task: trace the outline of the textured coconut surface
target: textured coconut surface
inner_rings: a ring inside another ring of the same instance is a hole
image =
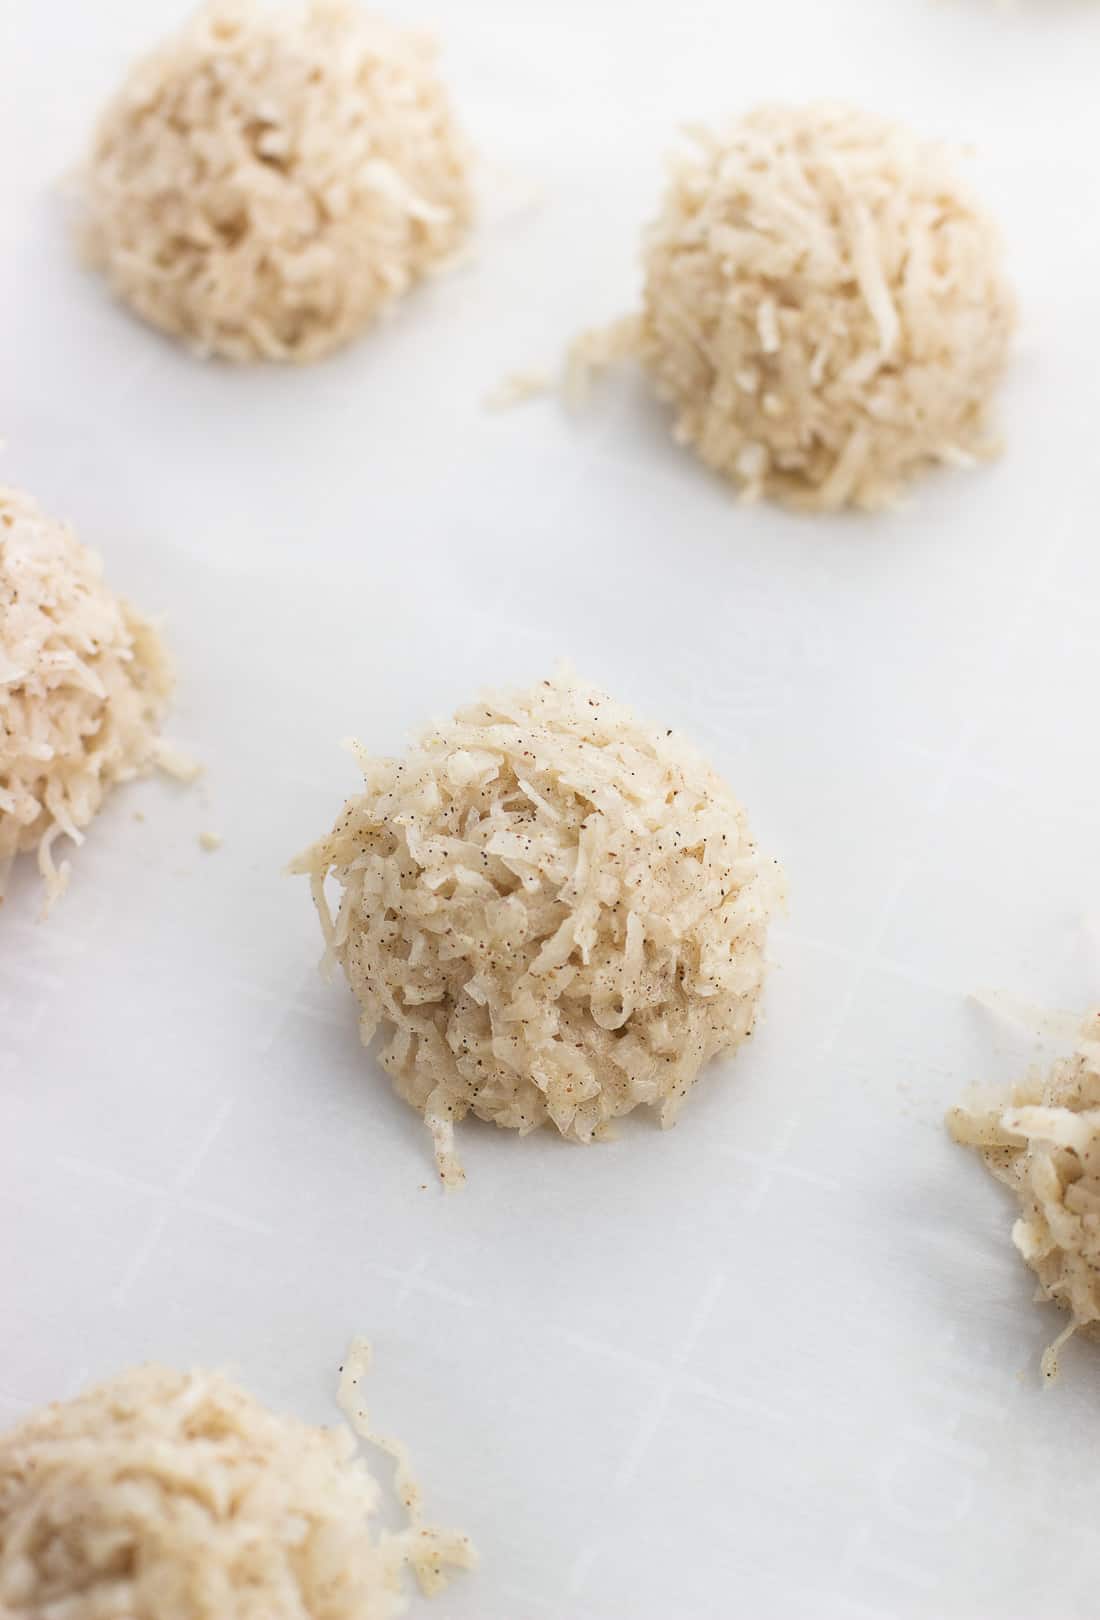
[[[495,176],[474,263],[403,298],[392,320],[328,362],[297,371],[204,364],[134,320],[73,257],[56,177],[83,155],[95,117],[132,59],[182,20],[182,5],[104,0],[93,8],[19,7],[4,18],[5,130],[15,129],[0,223],[0,430],[4,475],[101,553],[111,588],[163,621],[177,672],[170,736],[206,766],[190,793],[152,777],[111,793],[46,926],[32,857],[17,863],[0,916],[0,1401],[4,1422],[138,1362],[223,1367],[267,1405],[325,1424],[343,1345],[364,1330],[377,1347],[370,1406],[416,1458],[434,1520],[469,1531],[482,1567],[436,1602],[450,1620],[708,1620],[737,1608],[765,1620],[1087,1615],[1095,1597],[1093,1492],[1100,1349],[1083,1337],[1064,1346],[1057,1385],[1043,1388],[1037,1360],[1065,1322],[1011,1246],[1016,1201],[949,1139],[941,1119],[975,1081],[1006,1086],[1051,1058],[1025,1029],[966,1003],[984,987],[1078,1014],[1097,1004],[1094,695],[1100,687],[1100,556],[1092,513],[1099,370],[1092,355],[1100,217],[1081,202],[1094,193],[1100,8],[1069,2],[790,0],[757,9],[689,0],[676,13],[615,3],[401,5],[398,20],[435,26],[455,104]],[[466,1122],[464,1192],[440,1193],[424,1126],[359,1042],[354,997],[318,976],[319,932],[306,883],[280,874],[363,782],[345,736],[384,756],[484,688],[531,685],[561,657],[645,717],[690,737],[746,807],[761,848],[783,860],[790,896],[752,1040],[701,1077],[675,1129],[662,1133],[642,1111],[591,1148]],[[1020,344],[1000,399],[1006,453],[991,467],[924,478],[909,509],[871,519],[746,511],[669,436],[667,418],[627,370],[579,420],[551,399],[493,415],[481,400],[506,373],[555,364],[574,335],[635,301],[639,226],[652,211],[678,120],[716,121],[757,101],[840,96],[977,150],[970,173],[1000,227],[1021,310]]]

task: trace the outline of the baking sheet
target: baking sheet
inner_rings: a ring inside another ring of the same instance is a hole
[[[1100,11],[1080,0],[857,0],[640,4],[485,0],[390,10],[441,27],[450,81],[485,157],[486,216],[476,264],[416,295],[385,330],[318,369],[235,371],[199,364],[128,319],[71,261],[55,184],[125,62],[183,10],[167,0],[9,3],[0,22],[5,74],[0,232],[1,476],[28,488],[105,554],[112,583],[166,620],[181,679],[170,731],[208,767],[196,790],[152,780],[115,795],[77,859],[71,891],[45,927],[32,874],[18,877],[0,923],[0,1408],[3,1419],[142,1358],[231,1366],[260,1396],[319,1422],[333,1420],[336,1367],[352,1333],[374,1340],[373,1416],[413,1448],[433,1517],[471,1531],[484,1565],[428,1610],[443,1620],[686,1620],[1091,1615],[1095,1590],[1096,1348],[1071,1344],[1057,1388],[1040,1388],[1037,1355],[1060,1325],[1009,1248],[1007,1198],[943,1133],[940,1116],[971,1080],[1008,1080],[1035,1055],[1032,1035],[966,1000],[990,986],[1050,1007],[1084,1008],[1098,995],[1095,695],[1100,686],[1100,562],[1095,515]],[[692,732],[735,786],[792,889],[760,1033],[735,1063],[715,1068],[669,1135],[631,1120],[616,1143],[587,1151],[474,1126],[462,1132],[468,1189],[448,1199],[435,1186],[426,1131],[359,1047],[348,993],[316,975],[319,936],[305,884],[281,873],[356,785],[346,735],[384,751],[488,682],[533,680],[562,655],[650,718]],[[546,400],[494,417],[479,402],[505,371],[551,362],[578,328],[629,307],[637,240],[675,124],[775,96],[850,96],[977,148],[974,176],[1003,222],[1024,312],[1018,361],[1004,398],[1009,454],[991,471],[930,479],[898,516],[813,522],[737,506],[669,441],[661,413],[628,378],[608,386],[580,419]]]

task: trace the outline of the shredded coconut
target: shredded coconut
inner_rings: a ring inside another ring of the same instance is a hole
[[[663,207],[644,239],[645,303],[640,316],[578,340],[569,363],[571,389],[626,354],[638,356],[676,412],[675,436],[751,499],[767,495],[801,508],[878,507],[893,502],[910,478],[929,462],[968,466],[999,448],[987,422],[992,396],[1004,368],[1015,321],[1015,302],[1002,274],[997,233],[957,178],[949,153],[876,116],[845,107],[766,105],[752,112],[722,137],[694,128],[692,149],[674,163]]]
[[[445,1185],[463,1179],[454,1150],[454,1123],[468,1112],[523,1134],[547,1122],[580,1143],[608,1134],[609,1121],[645,1103],[669,1126],[707,1060],[750,1035],[764,975],[766,927],[782,888],[778,868],[759,854],[738,802],[695,752],[670,733],[652,733],[605,695],[564,675],[522,693],[490,696],[434,729],[403,760],[362,758],[365,792],[347,803],[332,832],[295,861],[292,869],[310,876],[330,958],[340,963],[360,1005],[363,1042],[386,1030],[381,1059],[403,1097],[426,1116]],[[334,918],[324,890],[331,873],[344,891]]]
[[[191,756],[181,750],[174,744],[159,737],[154,744],[152,756],[153,761],[162,772],[186,784],[192,783],[202,774],[203,768],[202,764]]]
[[[946,1123],[955,1140],[978,1150],[990,1171],[1016,1194],[1021,1212],[1011,1231],[1015,1246],[1039,1279],[1038,1298],[1054,1301],[1071,1314],[1071,1322],[1044,1354],[1042,1366],[1046,1378],[1056,1377],[1059,1347],[1079,1328],[1095,1328],[1100,1321],[1100,1012],[1090,1015],[1080,1027],[1076,1050],[1070,1058],[1057,1062],[1046,1076],[1037,1076],[1013,1087],[1007,1096],[975,1100],[950,1112]]]
[[[68,862],[55,866],[52,847],[63,834],[78,844],[109,788],[160,761],[162,745],[155,732],[172,686],[165,655],[154,629],[125,602],[116,599],[102,582],[100,561],[64,526],[47,518],[27,494],[0,488],[0,891],[17,852],[35,850],[51,901],[61,893],[69,876]]]
[[[982,1008],[996,1019],[1040,1039],[1065,1043],[1075,1041],[1081,1026],[1080,1014],[1039,1005],[1004,990],[991,989],[974,992],[969,999],[975,1005]]]
[[[412,1564],[428,1591],[446,1582],[445,1566],[469,1567],[474,1559],[467,1538],[426,1529],[416,1516],[408,1529],[395,1534],[372,1531],[381,1493],[347,1428],[319,1429],[271,1412],[220,1374],[144,1366],[42,1411],[0,1438],[0,1613],[8,1620],[309,1620],[388,1620],[404,1611],[402,1567]]]
[[[488,410],[505,410],[548,392],[553,386],[553,374],[547,370],[531,368],[506,374],[485,396],[484,404]]]
[[[213,0],[158,52],[136,66],[100,123],[85,176],[82,237],[90,262],[105,271],[114,290],[148,321],[206,353],[237,360],[315,360],[354,337],[426,273],[454,257],[473,216],[469,156],[436,73],[433,41],[370,16],[349,0],[316,0],[270,9],[254,0]]]
[[[360,1437],[384,1451],[395,1463],[395,1489],[409,1516],[410,1526],[403,1544],[409,1561],[423,1593],[432,1597],[448,1584],[452,1568],[468,1569],[474,1565],[475,1555],[469,1539],[460,1533],[440,1530],[424,1524],[422,1514],[422,1495],[407,1448],[401,1441],[377,1434],[371,1427],[363,1401],[362,1385],[372,1360],[372,1351],[368,1340],[357,1338],[351,1342],[341,1372],[338,1398],[341,1409],[351,1426]]]

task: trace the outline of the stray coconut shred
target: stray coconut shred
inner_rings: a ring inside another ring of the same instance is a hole
[[[378,1435],[370,1426],[362,1395],[362,1385],[372,1361],[372,1347],[365,1338],[356,1338],[351,1342],[341,1369],[338,1400],[347,1421],[358,1436],[390,1456],[395,1464],[395,1489],[409,1517],[409,1526],[399,1544],[425,1596],[434,1596],[449,1584],[452,1571],[473,1568],[476,1563],[476,1553],[468,1537],[463,1534],[428,1526],[423,1522],[421,1489],[417,1481],[407,1447],[401,1441]]]
[[[386,1030],[381,1057],[400,1094],[426,1118],[443,1184],[455,1187],[464,1177],[454,1149],[454,1125],[468,1113],[523,1134],[550,1122],[563,1136],[584,1143],[606,1136],[614,1119],[646,1104],[670,1126],[704,1065],[718,1053],[733,1051],[752,1031],[764,977],[767,924],[783,890],[778,867],[758,851],[740,806],[725,785],[679,737],[645,730],[623,706],[566,674],[521,693],[493,694],[434,729],[403,760],[361,756],[365,791],[348,802],[331,832],[294,862],[291,870],[309,875],[330,961],[338,962],[359,1002],[362,1040]],[[343,891],[334,915],[324,888],[330,874]]]
[[[1097,1011],[1081,1024],[1074,1055],[1055,1063],[1047,1075],[1033,1077],[1012,1087],[1006,1096],[978,1099],[952,1110],[946,1122],[955,1140],[978,1151],[991,1173],[1011,1189],[1021,1207],[1012,1231],[1013,1244],[1039,1279],[1038,1299],[1053,1301],[1070,1313],[1071,1321],[1044,1353],[1041,1370],[1049,1380],[1057,1375],[1059,1349],[1078,1329],[1100,1334],[1100,1015]]]
[[[50,904],[63,892],[69,877],[69,863],[54,864],[53,846],[63,835],[78,844],[110,788],[156,765],[173,774],[187,777],[197,769],[156,735],[173,684],[166,655],[154,627],[128,604],[114,597],[102,581],[99,557],[80,544],[70,529],[48,518],[28,495],[14,489],[0,489],[0,898],[10,866],[20,851],[36,851]]]

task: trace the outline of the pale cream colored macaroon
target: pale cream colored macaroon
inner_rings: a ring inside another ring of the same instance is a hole
[[[1049,1378],[1056,1376],[1058,1349],[1079,1329],[1100,1333],[1100,1012],[1083,1021],[1073,1056],[1054,1064],[1048,1074],[1032,1076],[1001,1096],[986,1096],[955,1108],[947,1118],[954,1139],[979,1151],[992,1174],[1009,1187],[1019,1203],[1019,1216],[1012,1228],[1013,1245],[1038,1277],[1039,1298],[1056,1302],[1069,1313],[1071,1320],[1043,1356],[1043,1373]]]
[[[640,314],[583,337],[573,348],[571,370],[575,387],[591,372],[626,356],[638,357],[674,414],[674,436],[749,498],[770,497],[803,509],[888,506],[914,477],[931,464],[968,465],[998,449],[990,408],[1007,361],[1016,308],[1003,271],[998,232],[963,182],[952,154],[887,120],[847,106],[763,105],[721,131],[692,128],[688,148],[675,159],[659,213],[643,237],[644,295]]]
[[[670,1125],[709,1059],[734,1050],[752,1031],[764,977],[767,925],[783,887],[778,867],[758,851],[742,808],[726,785],[679,735],[647,728],[605,694],[564,674],[525,691],[490,694],[427,733],[403,759],[362,758],[364,792],[346,803],[332,830],[293,865],[310,876],[328,947],[358,999],[363,1042],[385,1030],[381,1058],[402,1096],[425,1116],[435,1139],[439,1172],[448,1186],[463,1179],[454,1150],[454,1123],[468,1113],[524,1134],[548,1122],[566,1137],[585,1143],[607,1134],[613,1120],[644,1104]],[[325,890],[331,876],[342,892],[333,915]]]
[[[449,1569],[471,1566],[474,1557],[467,1537],[423,1525],[402,1449],[386,1443],[398,1458],[398,1484],[410,1513],[408,1528],[390,1533],[376,1526],[381,1493],[348,1427],[318,1428],[272,1412],[221,1374],[147,1365],[114,1377],[67,1401],[50,1405],[0,1437],[0,1615],[15,1620],[304,1620],[392,1620],[406,1609],[402,1572],[410,1565],[428,1594],[446,1584]],[[356,1427],[364,1427],[356,1386],[366,1355],[358,1342],[345,1368],[343,1396]]]
[[[183,775],[192,773],[157,736],[171,688],[169,666],[157,632],[131,605],[115,597],[103,581],[100,560],[65,526],[47,516],[27,493],[0,488],[0,897],[9,868],[20,851],[35,851],[52,900],[63,890],[69,863],[54,864],[53,847],[64,836],[78,844],[110,788],[157,764]]]
[[[353,0],[212,0],[154,54],[134,66],[100,122],[83,176],[80,234],[87,256],[137,314],[201,352],[238,360],[315,360],[353,339],[425,275],[454,255],[472,222],[471,159],[437,70],[432,39],[368,14]]]

